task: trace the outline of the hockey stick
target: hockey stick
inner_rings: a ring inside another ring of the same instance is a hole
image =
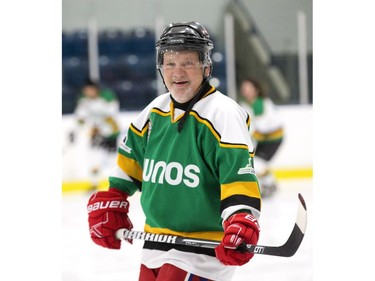
[[[303,239],[307,223],[307,213],[305,201],[301,194],[298,194],[299,201],[297,217],[294,227],[287,241],[282,246],[267,246],[247,244],[242,244],[238,249],[242,251],[243,250],[256,254],[269,255],[284,257],[290,257],[294,255],[298,249]],[[139,231],[132,231],[124,228],[118,230],[116,233],[116,238],[120,240],[133,239],[155,242],[189,246],[198,247],[209,248],[213,249],[220,244],[220,242],[211,240],[188,238],[179,236],[148,233]]]

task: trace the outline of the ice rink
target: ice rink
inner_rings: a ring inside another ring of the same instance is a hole
[[[298,193],[302,194],[306,202],[308,213],[308,220],[306,234],[299,249],[295,255],[289,258],[261,255],[257,255],[247,264],[238,268],[232,281],[309,281],[313,280],[312,252],[313,248],[312,209],[313,192],[312,180],[284,180],[279,182],[279,189],[273,197],[264,199],[262,207],[262,215],[260,220],[261,230],[259,244],[263,245],[278,246],[285,242],[293,228],[297,213]],[[62,203],[63,211],[63,248],[62,281],[137,281],[140,262],[140,257],[143,241],[134,241],[132,245],[123,242],[121,250],[111,250],[100,247],[93,243],[89,236],[86,209],[86,204],[90,194],[72,193],[63,195]],[[139,193],[130,198],[130,217],[134,225],[134,230],[143,230],[144,217],[139,204]]]

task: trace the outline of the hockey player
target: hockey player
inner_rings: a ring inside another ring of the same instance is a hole
[[[157,58],[157,67],[168,91],[151,102],[131,124],[127,135],[118,149],[117,166],[109,178],[109,191],[100,191],[91,196],[88,203],[88,221],[92,240],[99,245],[112,249],[120,249],[120,240],[115,239],[115,231],[121,228],[132,229],[132,224],[128,216],[129,204],[127,198],[137,191],[141,191],[141,204],[146,218],[144,231],[156,234],[170,234],[201,239],[212,239],[222,243],[214,249],[209,249],[145,241],[142,253],[139,281],[164,281],[207,280],[226,281],[231,280],[236,266],[246,264],[255,254],[236,250],[241,243],[256,244],[259,236],[258,220],[260,215],[261,201],[257,178],[253,168],[253,148],[249,133],[250,120],[248,114],[234,101],[215,89],[208,81],[212,70],[211,52],[213,44],[206,29],[197,22],[171,23],[165,28],[156,44]]]
[[[241,95],[245,99],[244,108],[250,113],[252,124],[250,132],[253,144],[255,146],[254,165],[255,171],[258,177],[260,186],[261,193],[263,198],[271,196],[277,189],[276,180],[271,171],[271,162],[274,156],[279,149],[284,137],[283,122],[272,100],[266,95],[259,82],[255,78],[249,77],[242,81],[240,88]]]
[[[77,124],[77,129],[75,135],[78,134],[87,140],[87,150],[89,157],[89,177],[91,185],[90,191],[97,189],[101,177],[107,169],[107,159],[116,159],[117,140],[119,135],[119,124],[117,120],[119,111],[119,103],[115,94],[110,89],[102,89],[98,83],[91,80],[87,79],[81,90],[81,95],[79,99],[74,113]]]

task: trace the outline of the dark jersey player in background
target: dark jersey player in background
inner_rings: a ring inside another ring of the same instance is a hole
[[[236,266],[246,264],[254,255],[235,250],[242,242],[256,244],[259,236],[259,226],[257,221],[260,216],[261,200],[258,182],[253,166],[253,147],[249,133],[250,119],[248,114],[234,101],[214,88],[208,81],[212,70],[211,52],[213,44],[206,29],[198,22],[183,22],[169,24],[162,33],[156,45],[157,55],[157,67],[168,91],[151,102],[131,124],[126,137],[118,150],[117,164],[109,178],[109,190],[94,193],[88,201],[88,216],[91,238],[96,244],[112,249],[119,249],[122,241],[115,239],[115,231],[121,228],[133,228],[128,213],[129,205],[127,197],[141,191],[141,204],[146,218],[144,230],[149,233],[180,235],[186,237],[212,239],[222,243],[214,249],[206,249],[145,241],[143,246],[139,280],[144,281],[156,280],[161,281],[204,280],[231,281]],[[102,208],[92,208],[95,203]]]

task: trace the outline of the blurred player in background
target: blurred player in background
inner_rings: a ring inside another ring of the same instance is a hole
[[[236,250],[241,243],[257,244],[259,233],[258,219],[260,215],[261,201],[258,181],[253,168],[253,147],[249,133],[250,117],[235,101],[218,91],[208,82],[212,69],[211,51],[214,46],[207,31],[202,25],[196,22],[171,23],[164,29],[156,45],[158,69],[168,92],[154,99],[131,124],[127,134],[118,150],[117,166],[109,178],[109,187],[107,191],[99,191],[91,196],[88,203],[88,219],[91,238],[96,244],[112,249],[119,249],[122,241],[115,239],[115,232],[121,228],[132,229],[132,224],[128,216],[129,204],[127,197],[141,190],[141,204],[146,218],[144,230],[149,233],[158,234],[169,234],[201,239],[211,239],[222,243],[214,249],[209,249],[146,241],[143,246],[139,281],[169,281],[202,280],[230,281],[233,275],[235,267],[247,263],[255,254]]]
[[[119,111],[119,103],[114,92],[108,89],[101,89],[98,83],[88,79],[82,88],[81,94],[74,113],[77,121],[78,133],[83,134],[88,137],[89,151],[89,157],[88,162],[90,166],[89,173],[91,184],[91,190],[97,190],[99,182],[105,171],[108,160],[115,157],[118,144],[119,129],[119,125],[117,120]]]
[[[278,150],[282,142],[284,137],[283,122],[279,115],[276,107],[272,100],[268,97],[262,88],[260,82],[250,76],[241,82],[240,89],[241,96],[245,99],[245,103],[242,104],[245,109],[250,113],[252,125],[250,132],[255,149],[254,167],[259,180],[262,197],[266,197],[272,195],[277,189],[277,183],[271,171],[271,161]]]

